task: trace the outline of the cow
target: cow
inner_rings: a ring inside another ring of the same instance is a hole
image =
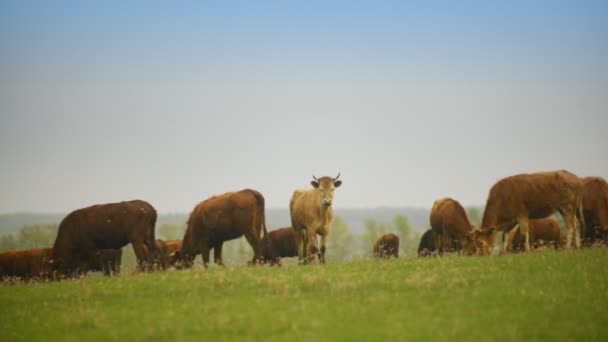
[[[376,258],[388,258],[392,257],[399,258],[399,237],[392,233],[388,233],[379,237],[375,242],[373,248],[373,253]]]
[[[133,200],[124,202],[95,205],[73,211],[61,221],[53,248],[51,263],[54,271],[58,272],[60,276],[70,277],[76,274],[86,272],[81,265],[89,265],[95,263],[97,250],[112,249],[117,250],[131,242],[138,261],[138,267],[143,270],[152,266],[153,258],[156,248],[154,243],[155,227],[157,216],[156,210],[147,202],[140,200]]]
[[[246,189],[236,192],[231,192],[210,198],[196,205],[189,217],[180,253],[185,268],[191,268],[194,260],[198,254],[202,254],[204,267],[208,267],[210,250],[214,248],[214,259],[217,265],[223,265],[222,256],[222,246],[224,242],[238,238],[244,235],[254,251],[252,264],[261,261],[261,253],[260,242],[262,237],[267,233],[265,221],[265,204],[264,197],[257,191],[250,189]]]
[[[174,267],[180,270],[181,266],[180,259],[181,261],[180,251],[182,247],[182,240],[164,240],[156,239],[157,257],[156,261],[159,268],[164,270],[170,267]]]
[[[580,248],[580,242],[579,221],[583,221],[582,214],[582,202],[583,186],[581,181],[576,175],[564,170],[524,174],[520,174],[504,178],[493,185],[489,192],[480,228],[475,230],[472,235],[479,253],[483,255],[489,255],[496,241],[496,232],[508,232],[518,223],[525,240],[525,250],[530,252],[529,220],[544,218],[558,212],[562,215],[568,229],[566,248],[571,248],[574,239],[577,248]],[[504,243],[501,251],[505,252],[506,244]]]
[[[432,255],[435,250],[435,238],[432,229],[428,229],[428,230],[424,232],[421,238],[417,252],[418,253],[418,257],[427,257]]]
[[[47,277],[50,271],[49,264],[52,252],[52,248],[34,248],[36,249],[16,250],[0,253],[0,280],[7,277],[14,277],[26,280],[34,279],[38,278],[42,279]]]
[[[470,234],[476,229],[469,221],[465,211],[458,201],[447,197],[435,201],[431,210],[430,219],[431,228],[434,234],[435,240],[435,248],[439,254],[443,254],[449,251],[454,244],[454,240],[456,240],[456,251],[462,251],[467,255],[472,255],[475,251],[473,240]]]
[[[582,179],[583,185],[583,193],[582,208],[584,219],[583,236],[584,244],[588,246],[597,241],[602,241],[608,244],[608,183],[603,178],[597,177],[586,177]]]
[[[305,189],[295,190],[290,201],[290,213],[292,226],[295,234],[299,260],[300,264],[305,264],[311,261],[311,256],[318,254],[320,263],[325,263],[325,257],[326,247],[330,232],[331,224],[333,217],[333,211],[332,207],[334,194],[335,189],[341,186],[342,181],[338,179],[340,174],[335,178],[327,177],[316,178],[313,174],[313,180],[311,181],[312,189]],[[320,251],[317,246],[317,234],[321,236]]]
[[[529,220],[529,231],[531,246],[536,249],[544,245],[549,245],[555,248],[560,248],[564,246],[565,240],[560,227],[556,219],[552,217],[548,218]],[[525,240],[518,226],[517,226],[508,233],[505,243],[506,243],[506,250],[514,252],[525,250]]]
[[[286,257],[298,257],[296,242],[296,238],[292,227],[284,227],[270,232],[263,238],[261,243],[262,249],[262,255],[264,263],[268,263],[271,265],[280,265],[280,259]]]

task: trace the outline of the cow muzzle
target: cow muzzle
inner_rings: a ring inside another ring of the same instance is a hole
[[[331,206],[332,205],[332,201],[330,200],[324,199],[323,201],[322,199],[322,204],[327,207]]]

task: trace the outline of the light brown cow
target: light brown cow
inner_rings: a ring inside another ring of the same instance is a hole
[[[431,228],[434,233],[435,239],[435,249],[441,254],[448,252],[456,241],[457,251],[461,250],[468,255],[472,255],[475,251],[475,247],[471,234],[475,228],[469,221],[465,211],[458,201],[450,198],[444,198],[435,201],[431,210],[430,219]]]
[[[529,221],[529,230],[530,240],[532,244],[532,248],[538,248],[544,245],[548,245],[557,248],[563,247],[565,243],[565,237],[564,237],[556,219],[552,217],[532,220]],[[508,233],[505,243],[506,243],[506,251],[516,252],[525,250],[525,240],[520,231],[519,226],[517,226]]]
[[[594,242],[603,240],[604,243],[608,243],[608,183],[603,178],[597,177],[587,177],[583,179],[583,199],[582,203],[584,219],[583,235],[585,245],[592,245]]]
[[[290,213],[292,225],[295,232],[299,259],[300,263],[307,263],[312,261],[311,256],[314,258],[314,254],[318,254],[321,263],[325,263],[325,258],[326,246],[330,232],[331,223],[333,218],[333,211],[332,207],[335,188],[339,187],[343,183],[338,179],[340,175],[339,172],[336,178],[326,177],[317,178],[313,175],[313,181],[311,181],[312,189],[303,189],[294,191],[290,203]],[[321,236],[321,245],[320,252],[317,246],[317,234]]]
[[[180,258],[180,251],[182,247],[182,240],[163,240],[157,239],[156,244],[158,255],[156,256],[158,267],[164,270],[170,267],[181,268]]]
[[[381,236],[375,241],[373,249],[374,256],[378,258],[388,258],[392,257],[399,258],[399,238],[396,234],[388,233]]]
[[[52,248],[34,248],[36,249],[16,250],[0,253],[0,280],[6,277],[14,277],[21,278],[26,280],[36,278],[44,278],[50,273],[50,266],[49,262],[52,254]]]
[[[214,248],[214,259],[217,265],[223,265],[222,258],[222,246],[224,242],[238,238],[244,235],[254,251],[253,264],[261,260],[261,253],[260,242],[262,234],[266,235],[265,212],[265,205],[264,198],[258,191],[248,189],[237,192],[232,192],[210,198],[198,204],[193,210],[190,215],[180,254],[183,259],[184,267],[189,268],[193,265],[193,261],[198,254],[202,254],[204,267],[208,267],[210,250]]]
[[[574,239],[577,247],[580,247],[580,241],[579,220],[577,216],[582,220],[582,200],[583,188],[581,180],[575,175],[565,170],[514,175],[500,180],[492,187],[489,193],[480,229],[474,231],[473,236],[482,254],[488,255],[495,243],[497,231],[508,232],[518,223],[522,233],[525,237],[525,250],[530,252],[529,220],[548,217],[557,212],[561,214],[568,228],[567,243],[567,248],[571,248]],[[503,244],[503,253],[507,245]]]

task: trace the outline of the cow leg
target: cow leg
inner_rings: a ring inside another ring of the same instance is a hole
[[[307,262],[307,250],[308,248],[306,230],[304,229],[297,229],[295,232],[297,249],[298,251],[299,264],[306,264]]]
[[[320,247],[320,251],[319,258],[321,263],[324,264],[325,264],[325,258],[326,246],[328,239],[329,234],[324,234],[321,236]]]
[[[579,224],[573,211],[567,210],[559,210],[559,211],[563,218],[567,227],[567,239],[566,248],[568,249],[572,248],[573,239],[575,240],[576,248],[580,248],[581,245]]]
[[[452,244],[452,240],[450,234],[448,234],[448,232],[444,230],[442,236],[441,249],[442,247],[442,254],[446,255],[450,250],[450,248]]]
[[[442,242],[441,244],[443,234],[439,233],[435,234],[434,233],[434,237],[435,249],[433,253],[436,255],[441,255],[441,250]]]
[[[145,271],[145,267],[147,262],[148,252],[146,246],[142,243],[144,242],[133,242],[132,244],[134,252],[137,258],[138,270],[143,271]]]
[[[529,220],[527,216],[521,216],[518,220],[518,221],[520,232],[524,237],[525,241],[524,243],[526,252],[530,252],[531,250],[529,226]]]
[[[251,232],[248,233],[244,236],[252,248],[254,253],[254,255],[251,264],[254,265],[260,261],[262,260],[261,246],[261,242],[258,236],[259,235],[255,235]]]
[[[219,266],[224,266],[222,258],[222,250],[223,242],[219,242],[214,248],[214,262]]]
[[[318,249],[316,233],[312,230],[306,230],[310,233],[307,234],[308,242],[308,256],[307,256],[310,262],[314,261],[315,255],[319,255],[319,249]]]

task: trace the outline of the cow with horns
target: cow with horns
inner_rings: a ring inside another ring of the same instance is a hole
[[[325,257],[326,247],[330,232],[331,224],[333,217],[333,211],[332,207],[335,188],[341,187],[342,181],[338,180],[340,173],[335,178],[327,177],[316,178],[313,174],[313,181],[311,181],[312,189],[305,189],[295,190],[290,201],[290,213],[292,225],[295,234],[299,260],[300,263],[307,263],[311,261],[311,256],[318,254],[320,263],[325,263]],[[320,249],[317,246],[317,234],[321,236]]]

